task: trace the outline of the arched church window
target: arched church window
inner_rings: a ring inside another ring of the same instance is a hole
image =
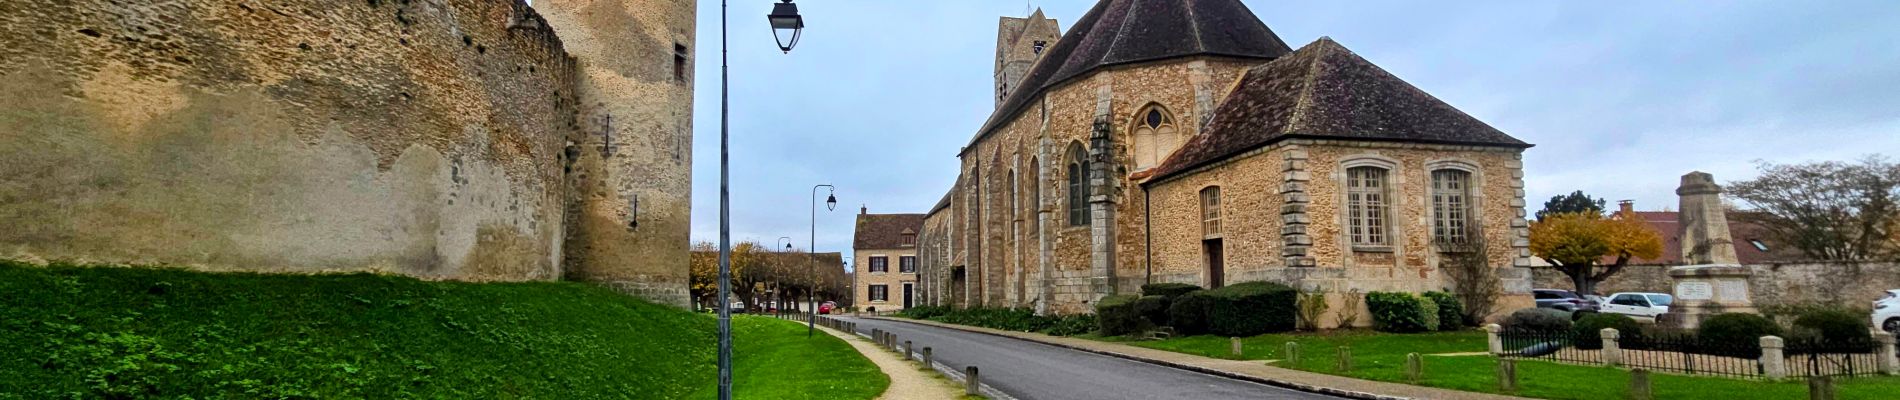
[[[1088,224],[1087,201],[1090,189],[1087,181],[1090,167],[1086,152],[1079,141],[1071,144],[1068,151],[1067,176],[1068,189],[1067,204],[1068,218],[1070,226],[1082,226]]]
[[[1158,104],[1150,104],[1137,113],[1134,130],[1135,163],[1137,169],[1146,169],[1154,166],[1162,161],[1180,145],[1181,140],[1171,114]]]

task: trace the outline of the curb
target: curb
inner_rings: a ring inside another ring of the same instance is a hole
[[[1056,347],[1102,355],[1238,380],[1312,393],[1362,400],[1414,400],[1407,397],[1390,396],[1373,393],[1318,386],[1283,380],[1267,378],[1143,357],[1117,352],[1085,348],[1077,346],[1009,335],[950,324],[928,324],[912,320],[873,316],[864,318],[937,327],[993,336],[1027,341]]]

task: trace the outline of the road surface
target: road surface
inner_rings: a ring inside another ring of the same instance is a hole
[[[910,340],[917,348],[932,347],[934,360],[962,371],[968,365],[977,365],[984,383],[1021,400],[1204,399],[1339,399],[1334,397],[1225,378],[1016,339],[911,323],[861,318],[843,317],[839,319],[856,322],[860,333],[869,334],[873,328],[895,333],[901,341]]]

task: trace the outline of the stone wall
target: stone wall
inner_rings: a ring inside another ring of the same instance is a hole
[[[1430,172],[1442,168],[1457,168],[1471,172],[1473,220],[1484,237],[1482,252],[1504,287],[1503,309],[1528,303],[1529,271],[1515,266],[1523,249],[1519,230],[1522,210],[1519,149],[1364,142],[1290,140],[1223,161],[1149,186],[1150,218],[1157,222],[1152,232],[1154,281],[1210,284],[1203,240],[1201,190],[1220,186],[1222,203],[1219,236],[1224,246],[1224,282],[1271,281],[1332,292],[1337,311],[1338,294],[1348,292],[1445,290],[1453,285],[1440,267],[1445,258],[1432,240]],[[1346,164],[1373,159],[1392,168],[1388,177],[1394,245],[1381,249],[1355,249],[1346,245],[1343,184]],[[1288,260],[1311,261],[1307,266],[1292,266]],[[1296,191],[1289,191],[1288,181],[1298,183]],[[1304,247],[1300,252],[1287,252],[1292,247]]]
[[[1811,262],[1748,265],[1754,275],[1750,278],[1751,300],[1756,307],[1770,307],[1777,305],[1820,303],[1862,308],[1881,297],[1886,290],[1900,289],[1900,263]],[[1667,272],[1670,266],[1654,265],[1638,265],[1627,267],[1598,285],[1598,290],[1604,294],[1620,292],[1649,292],[1672,293],[1673,283]],[[1552,268],[1534,268],[1534,281],[1537,288],[1574,289],[1568,276]]]
[[[579,130],[569,154],[575,159],[568,184],[574,188],[567,216],[571,230],[565,251],[570,279],[604,282],[620,290],[684,307],[689,297],[688,249],[690,245],[692,112],[696,1],[664,0],[537,0],[535,5],[560,34],[577,63],[575,91],[579,97]]]
[[[560,276],[564,194],[562,149],[576,123],[573,66],[556,37],[524,3],[513,1],[249,1],[193,0],[161,2],[18,0],[0,3],[0,161],[0,253],[0,257],[191,265],[214,270],[381,270],[430,277],[478,279],[553,279]]]
[[[901,258],[908,256],[917,256],[918,248],[905,249],[854,249],[855,283],[855,300],[854,305],[864,310],[874,306],[878,311],[892,311],[904,309],[903,294],[903,286],[907,283],[916,285],[918,281],[918,272],[905,273],[901,271]],[[870,285],[885,285],[890,292],[886,301],[872,301],[869,295]],[[870,272],[871,257],[886,257],[888,269],[884,272]],[[922,297],[922,288],[913,286],[913,296]]]

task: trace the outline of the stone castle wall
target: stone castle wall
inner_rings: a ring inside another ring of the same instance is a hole
[[[688,250],[690,246],[692,112],[696,1],[660,0],[537,0],[535,8],[543,12],[577,61],[577,85],[580,127],[571,156],[575,161],[568,184],[574,188],[566,217],[572,227],[565,251],[570,279],[602,282],[622,291],[684,307],[689,302]]]
[[[0,257],[192,266],[204,269],[302,272],[373,270],[436,278],[488,280],[550,280],[596,270],[563,255],[592,219],[573,217],[571,192],[606,187],[576,176],[576,170],[596,167],[593,149],[582,149],[597,133],[591,86],[601,72],[578,65],[561,38],[589,45],[600,38],[560,32],[522,0],[182,1],[154,2],[20,0],[0,4],[0,201]],[[615,143],[630,157],[668,162],[626,161],[675,192],[641,199],[653,231],[678,231],[677,245],[641,247],[652,276],[685,277],[686,171],[681,127],[631,116],[625,141]],[[642,98],[668,120],[689,120],[690,84]],[[671,68],[673,48],[617,47],[626,54],[648,54]],[[693,2],[664,2],[663,8],[632,0],[625,8],[650,12],[691,10]],[[615,71],[644,79],[656,73],[632,68]]]
[[[1900,289],[1900,264],[1892,263],[1820,262],[1747,265],[1754,273],[1749,279],[1751,300],[1756,307],[1771,307],[1776,305],[1825,304],[1862,308],[1881,297],[1886,290]],[[1672,293],[1674,282],[1668,275],[1669,266],[1657,265],[1629,265],[1597,286],[1604,295],[1620,292],[1649,292]],[[1534,268],[1534,284],[1539,288],[1573,289],[1573,285],[1567,276],[1553,268]]]

